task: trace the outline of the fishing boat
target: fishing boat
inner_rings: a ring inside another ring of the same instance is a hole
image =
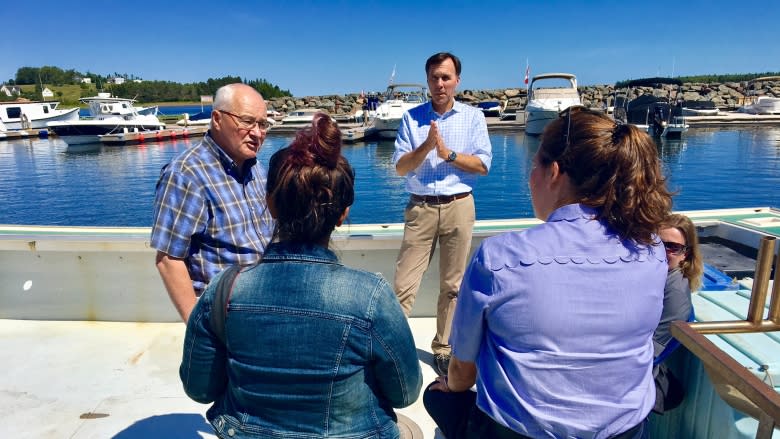
[[[578,93],[576,76],[568,73],[547,73],[534,76],[529,86],[528,93],[528,102],[525,109],[525,133],[532,135],[540,135],[548,123],[556,119],[560,112],[571,106],[580,105],[581,101]],[[544,83],[545,87],[539,87],[540,83]],[[556,83],[559,85],[549,86]]]
[[[70,146],[97,143],[101,141],[99,136],[126,133],[135,133],[162,130],[166,126],[153,114],[139,114],[134,104],[134,99],[112,97],[109,93],[99,93],[98,96],[83,98],[79,100],[88,105],[90,117],[78,120],[50,122],[46,126]]]
[[[391,139],[395,139],[403,114],[407,111],[426,102],[428,99],[427,87],[421,84],[405,83],[389,84],[386,90],[383,101],[377,106],[372,125],[372,131],[381,138]]]
[[[183,394],[178,376],[184,329],[153,264],[155,251],[149,246],[150,228],[26,226],[0,226],[0,341],[7,367],[0,381],[0,403],[8,420],[0,429],[2,436],[20,438],[57,436],[75,438],[215,437],[204,416],[207,406],[192,402]],[[682,406],[661,416],[651,415],[651,437],[708,438],[742,439],[772,437],[772,428],[780,423],[780,331],[780,312],[780,284],[775,282],[772,297],[767,300],[772,262],[765,257],[776,253],[780,236],[780,210],[764,207],[683,212],[696,223],[707,261],[719,269],[693,297],[697,323],[675,323],[673,331],[687,349],[680,348],[670,357],[671,367],[684,381],[687,394]],[[342,225],[333,236],[333,244],[345,264],[380,273],[392,280],[394,263],[403,237],[403,224]],[[416,339],[425,381],[433,381],[432,356],[429,351],[430,334],[434,332],[438,283],[438,254],[433,257],[409,322]],[[472,249],[487,237],[506,231],[521,231],[540,223],[537,219],[478,220],[474,229]],[[423,408],[421,399],[411,406],[398,411],[420,427],[423,437],[434,439],[435,426]],[[734,327],[740,330],[760,328],[761,332],[734,334]],[[756,262],[752,269],[745,268],[745,261]],[[725,333],[716,333],[719,326],[729,328]]]
[[[613,115],[617,121],[634,125],[647,132],[652,136],[667,139],[680,139],[689,128],[682,111],[682,102],[678,99],[682,83],[679,79],[655,77],[628,81],[623,87],[616,87],[616,95]],[[646,93],[642,87],[651,89]]]
[[[59,121],[74,121],[79,119],[79,108],[65,109],[58,109],[59,102],[47,101],[13,101],[11,102],[0,102],[0,122],[4,125],[7,130],[36,129],[41,129],[46,128],[48,122]]]

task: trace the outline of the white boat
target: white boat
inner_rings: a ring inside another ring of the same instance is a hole
[[[560,112],[571,106],[580,105],[581,101],[577,88],[576,75],[565,73],[547,73],[534,76],[530,84],[528,92],[528,102],[525,109],[525,133],[532,135],[540,135],[548,123],[556,119]],[[544,81],[546,86],[554,81],[563,82],[564,86],[548,87],[538,87],[539,81]]]
[[[20,420],[0,425],[0,436],[19,438],[59,437],[78,439],[112,437],[133,439],[151,437],[215,437],[204,416],[207,406],[188,400],[176,375],[181,359],[184,328],[152,263],[155,250],[148,246],[150,228],[26,226],[0,226],[0,342],[7,370],[0,378],[0,403],[7,418]],[[771,438],[773,426],[766,427],[767,419],[780,426],[780,332],[709,335],[705,337],[736,363],[725,378],[746,375],[765,387],[758,404],[766,411],[761,426],[748,405],[709,368],[710,360],[702,360],[686,349],[679,349],[668,358],[676,375],[684,379],[687,394],[682,406],[662,416],[650,415],[651,437],[705,439],[715,437],[726,439]],[[723,246],[726,241],[761,254],[763,236],[780,240],[780,211],[769,207],[684,212],[695,221],[704,247],[707,237]],[[394,262],[403,237],[403,224],[372,224],[339,226],[332,242],[344,264],[380,273],[387,279],[393,279]],[[709,287],[692,296],[698,322],[742,319],[751,294],[750,288],[768,277],[758,273],[735,284],[724,266],[727,280],[704,281]],[[429,335],[434,332],[439,262],[436,252],[421,286],[410,323],[418,347],[425,383],[433,381]],[[475,222],[472,249],[486,237],[505,231],[526,229],[540,222],[534,219],[482,220]],[[439,437],[420,400],[400,411],[422,428],[425,439]],[[779,301],[765,297],[769,309]],[[765,321],[761,324],[766,332],[773,323]]]
[[[428,98],[427,88],[423,85],[419,84],[390,84],[385,92],[384,99],[378,106],[373,120],[372,127],[373,132],[381,138],[395,139],[403,114],[407,111],[426,102]]]
[[[747,87],[748,91],[745,97],[744,105],[736,111],[750,114],[769,115],[780,114],[780,97],[776,97],[764,95],[759,95],[765,82],[780,82],[780,76],[763,77],[756,78],[748,82]]]
[[[715,116],[719,114],[719,110],[712,101],[686,100],[682,102],[682,116]]]
[[[182,119],[177,121],[176,124],[180,126],[209,126],[211,119],[211,111],[204,111],[195,114],[191,116],[187,113],[184,113]]]
[[[682,110],[684,104],[678,100],[679,93],[682,83],[679,79],[655,77],[628,81],[621,91],[616,87],[615,107],[613,115],[616,120],[633,125],[648,132],[651,136],[667,139],[681,139],[689,127]],[[651,93],[640,94],[633,99],[629,98],[635,95],[636,89],[642,87],[648,87],[652,89]]]
[[[14,101],[12,102],[0,102],[0,120],[5,126],[7,130],[36,129],[46,128],[48,122],[57,121],[74,121],[79,119],[79,108],[65,109],[57,109],[59,102],[47,101],[34,101],[26,102]]]
[[[743,113],[763,115],[771,115],[780,114],[780,97],[759,96],[750,104],[741,107],[737,110]]]
[[[281,119],[281,125],[286,126],[305,126],[311,123],[315,114],[319,112],[325,112],[324,110],[315,108],[306,108],[289,111],[285,117]]]
[[[143,115],[139,114],[133,104],[134,100],[130,99],[112,97],[107,93],[101,93],[97,96],[79,99],[88,105],[91,118],[64,122],[50,122],[46,126],[69,145],[80,145],[100,142],[100,136],[123,133],[161,130],[165,128],[165,124],[161,123],[157,117],[149,114]]]

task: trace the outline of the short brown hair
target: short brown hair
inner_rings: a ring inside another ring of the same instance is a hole
[[[456,73],[459,77],[461,73],[461,63],[458,57],[448,52],[440,52],[429,57],[425,65],[426,77],[429,73],[430,69],[434,66],[438,66],[446,60],[451,59],[455,67]]]

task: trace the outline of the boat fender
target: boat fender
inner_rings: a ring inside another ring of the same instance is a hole
[[[189,134],[187,129],[185,129],[182,134],[184,138],[188,137]]]
[[[138,133],[137,136],[137,141],[140,143],[144,143],[145,140],[144,135],[143,133]]]

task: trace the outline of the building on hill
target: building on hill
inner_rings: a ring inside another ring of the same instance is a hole
[[[21,87],[14,85],[9,85],[3,84],[0,88],[0,93],[2,93],[9,97],[11,97],[15,95],[17,96],[21,95]]]
[[[45,87],[42,91],[41,93],[44,100],[48,98],[52,98],[54,97],[54,93],[47,87]]]

